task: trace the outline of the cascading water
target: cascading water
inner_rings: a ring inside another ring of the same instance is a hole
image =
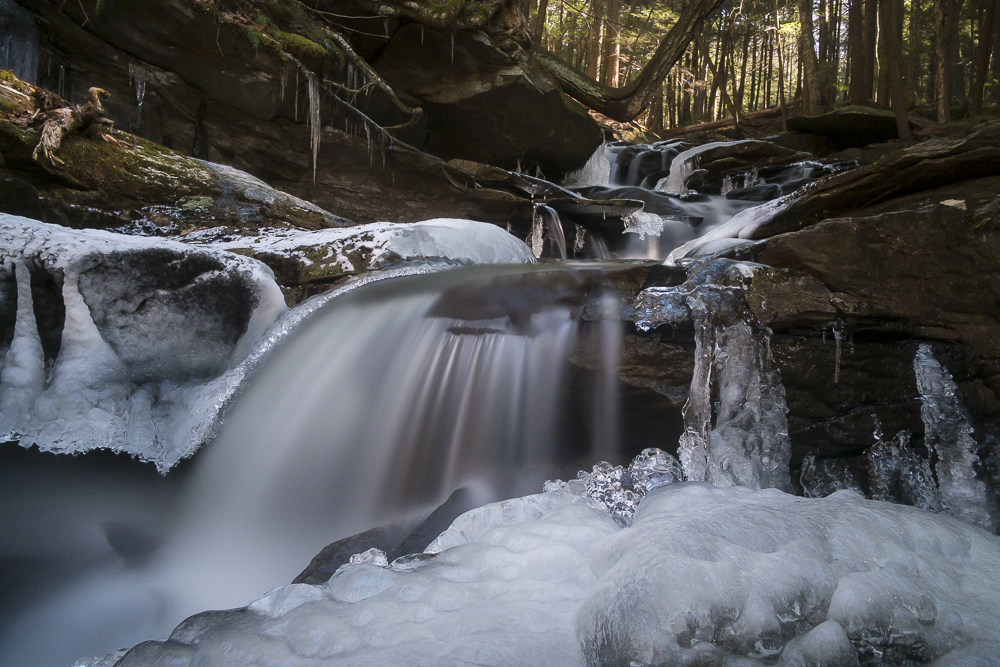
[[[24,469],[8,469],[3,500],[6,550],[67,565],[55,577],[62,585],[38,592],[30,605],[8,612],[0,642],[0,664],[37,665],[67,664],[83,654],[96,654],[164,634],[184,617],[204,609],[240,606],[264,590],[289,582],[321,547],[336,538],[434,506],[458,486],[473,486],[481,502],[538,490],[560,455],[559,415],[565,395],[563,374],[576,338],[577,323],[565,306],[483,301],[493,278],[547,271],[536,267],[472,267],[440,273],[379,282],[340,296],[300,327],[260,372],[232,411],[220,436],[198,455],[193,467],[170,479],[67,472],[54,489],[46,480],[44,507],[32,507],[32,483],[16,483]],[[594,442],[614,442],[616,401],[610,384],[618,364],[604,369],[595,420],[601,432]],[[31,517],[41,520],[61,506],[71,529],[54,541],[37,536]],[[611,350],[621,345],[617,323],[601,324],[599,347]],[[478,295],[468,306],[470,288]]]

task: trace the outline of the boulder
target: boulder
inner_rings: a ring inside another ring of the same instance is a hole
[[[426,136],[426,149],[446,159],[459,158],[514,168],[518,163],[539,165],[545,173],[557,175],[581,166],[601,144],[603,133],[583,107],[566,97],[548,73],[532,64],[525,53],[510,43],[498,45],[483,31],[444,32],[413,23],[399,29],[374,63],[376,71],[394,86],[420,101],[429,115]]]
[[[789,131],[822,136],[832,144],[842,149],[852,147],[863,147],[869,144],[880,143],[897,138],[895,112],[860,106],[845,106],[817,116],[797,116],[789,119],[787,125]],[[909,121],[912,130],[929,124],[916,116],[910,116]]]

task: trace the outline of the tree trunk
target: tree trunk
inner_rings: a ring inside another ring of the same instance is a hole
[[[851,105],[864,105],[868,100],[871,91],[866,89],[867,81],[865,70],[868,65],[865,58],[865,35],[864,4],[867,0],[850,0],[849,15],[850,80],[849,85],[849,97]]]
[[[798,5],[800,16],[800,31],[799,42],[802,68],[804,115],[816,115],[822,112],[820,86],[813,28],[813,9],[812,0],[798,0]]]
[[[530,32],[533,44],[539,44],[544,31],[546,15],[548,4],[548,0],[538,0],[538,8],[530,27]]]
[[[934,0],[935,32],[935,51],[936,69],[935,76],[936,86],[935,95],[937,106],[937,114],[938,122],[947,122],[951,121],[950,112],[950,51],[948,21],[949,19],[946,0]]]
[[[607,0],[607,23],[604,49],[604,74],[601,82],[613,88],[617,88],[619,84],[620,50],[620,42],[621,0]]]
[[[982,106],[985,84],[990,62],[990,57],[993,45],[993,37],[996,18],[998,0],[993,0],[987,4],[984,17],[981,25],[978,49],[976,56],[976,62],[975,77],[971,93],[970,113],[974,116],[980,115],[982,111]]]
[[[605,0],[592,0],[591,5],[591,13],[590,40],[588,53],[589,57],[588,60],[587,73],[589,77],[595,80],[599,77],[601,70],[601,61],[603,48],[604,26]]]
[[[539,48],[534,49],[535,60],[554,77],[565,92],[586,106],[615,120],[626,122],[635,119],[650,102],[667,73],[680,58],[703,21],[722,4],[722,0],[691,0],[681,12],[676,21],[661,41],[654,55],[632,83],[621,88],[610,88],[580,75],[552,54]]]
[[[735,106],[731,98],[726,91],[725,79],[720,77],[714,64],[708,56],[708,51],[705,47],[700,35],[696,35],[696,41],[700,49],[705,52],[705,56],[709,69],[711,72],[714,80],[719,82],[719,89],[723,100],[727,108],[737,124],[741,122],[742,116],[737,106]]]
[[[782,120],[782,130],[787,133],[787,114],[785,104],[785,98],[783,70],[782,46],[780,36],[780,19],[778,9],[778,0],[774,0],[775,28],[775,34],[777,43],[778,61],[778,84],[781,116]]]
[[[663,83],[661,83],[658,89],[658,93],[653,98],[650,108],[650,118],[649,129],[655,132],[663,131],[664,125],[664,102],[663,104],[664,90]]]
[[[905,82],[906,89],[912,93],[912,100],[916,99],[919,82],[921,61],[919,52],[921,25],[920,0],[911,0],[908,40],[907,67]]]
[[[879,18],[880,48],[885,40],[884,50],[885,60],[880,59],[880,72],[884,71],[890,89],[891,105],[896,117],[897,133],[900,140],[907,141],[911,139],[902,84],[900,61],[888,54],[899,54],[902,35],[897,31],[898,23],[897,18],[902,12],[902,0],[879,0]]]

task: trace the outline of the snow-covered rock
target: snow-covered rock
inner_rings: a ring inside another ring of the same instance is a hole
[[[252,256],[269,265],[275,272],[279,283],[286,288],[316,284],[324,287],[334,280],[350,275],[424,261],[442,262],[456,265],[528,263],[535,262],[532,253],[525,244],[496,225],[468,220],[442,218],[406,224],[379,222],[346,228],[331,228],[313,231],[294,230],[290,228],[261,230],[259,235],[234,237],[224,229],[209,229],[193,232],[184,238],[187,243]]]

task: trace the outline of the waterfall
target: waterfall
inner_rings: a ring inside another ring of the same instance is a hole
[[[742,142],[712,142],[691,148],[676,155],[671,163],[669,175],[657,183],[654,190],[662,192],[681,195],[687,193],[686,181],[696,167],[697,161],[700,154],[717,147],[734,145]]]
[[[555,472],[550,465],[560,457],[560,418],[566,384],[565,371],[577,338],[577,325],[566,306],[511,303],[491,281],[546,269],[539,267],[470,267],[434,274],[374,282],[340,295],[300,325],[263,366],[228,416],[221,434],[200,453],[189,469],[132,480],[123,471],[111,480],[70,471],[55,485],[39,473],[0,469],[0,504],[5,526],[18,527],[0,538],[7,554],[35,548],[74,576],[53,590],[40,589],[34,602],[0,624],[0,664],[36,665],[67,664],[84,653],[97,653],[163,635],[186,616],[207,609],[240,606],[267,589],[288,583],[326,543],[433,507],[457,487],[470,486],[482,502],[534,492]],[[105,354],[70,275],[66,287],[68,348],[56,384],[68,389],[72,359]],[[112,550],[118,533],[137,536],[128,544],[150,545],[148,554],[124,557]],[[37,537],[30,526],[54,512],[71,528],[54,528],[58,537]],[[100,399],[99,378],[78,378],[77,386]],[[620,324],[608,323],[605,349],[620,344]],[[132,399],[133,414],[150,407],[139,392]],[[42,640],[71,626],[81,633]],[[604,393],[606,404],[614,411],[614,394]],[[17,269],[22,292],[26,269]]]

